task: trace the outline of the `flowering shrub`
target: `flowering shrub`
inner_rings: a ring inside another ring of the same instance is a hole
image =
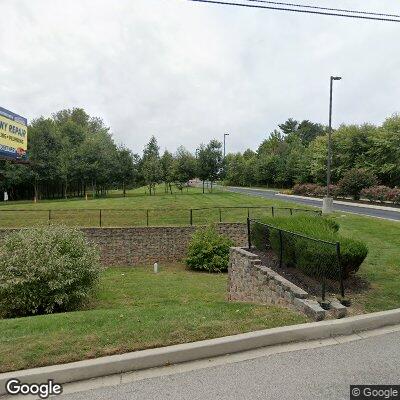
[[[318,184],[313,184],[309,183],[311,184],[298,184],[294,185],[293,190],[293,194],[307,196],[322,197],[326,195],[326,186],[316,185]],[[336,185],[330,185],[330,192],[333,197],[337,197],[340,193],[340,188]]]
[[[330,190],[331,196],[333,196],[335,198],[342,196],[342,192],[340,187],[337,185],[330,185]]]
[[[51,226],[25,229],[9,234],[5,239],[0,248],[0,315],[7,317],[16,317],[65,311],[75,309],[88,297],[98,278],[101,268],[99,261],[99,253],[96,247],[88,243],[81,231],[64,226]]]
[[[387,202],[391,202],[394,204],[400,204],[400,188],[390,188],[386,186],[374,186],[366,188],[361,191],[361,195],[371,201]]]
[[[314,189],[314,193],[313,195],[317,197],[322,197],[326,195],[326,187],[321,186],[317,185],[318,186]]]
[[[320,185],[309,183],[311,184],[296,184],[293,188],[293,193],[297,195],[314,196],[315,196],[317,192],[320,192],[322,187],[318,186]]]
[[[394,204],[400,204],[400,188],[396,188],[398,187],[390,189],[388,196],[388,201],[390,201]]]
[[[379,186],[374,186],[367,188],[363,189],[361,192],[361,196],[366,198],[371,201],[375,201],[384,202],[389,200],[389,197],[391,189],[390,188],[386,186],[381,185]]]
[[[363,182],[351,182],[348,178],[346,185],[342,179],[339,185],[330,185],[330,193],[332,197],[336,198],[348,195],[356,196],[354,190],[359,192],[358,197],[360,196],[367,199],[372,202],[391,202],[394,204],[400,204],[400,188],[392,188],[382,185],[377,185],[363,188],[362,190],[358,188],[363,185]],[[310,183],[311,184],[297,184],[293,186],[292,194],[305,196],[322,197],[326,195],[326,186],[319,185]],[[370,181],[375,182],[375,177],[370,174],[368,178],[368,173],[364,180],[364,184]],[[353,180],[352,176],[351,180]]]

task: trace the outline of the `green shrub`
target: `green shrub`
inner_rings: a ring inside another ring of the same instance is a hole
[[[298,269],[305,273],[307,275],[319,278],[323,277],[323,276],[336,279],[340,277],[337,259],[336,249],[334,246],[299,238],[296,241],[294,246],[297,257]]]
[[[65,311],[76,309],[83,301],[87,299],[99,276],[101,269],[99,261],[99,253],[96,247],[88,243],[83,234],[78,230],[64,226],[51,226],[25,229],[9,234],[4,240],[0,247],[0,315],[7,317],[16,317]]]
[[[280,237],[279,229],[269,228],[269,242],[275,253],[279,256],[280,252],[281,239],[283,244],[282,255],[282,259],[285,264],[291,267],[295,267],[302,271],[309,276],[319,277],[324,276],[335,279],[339,279],[340,271],[337,261],[336,248],[332,245],[311,240],[282,232]],[[345,279],[351,274],[357,272],[360,266],[368,254],[368,248],[363,242],[349,238],[341,237],[338,232],[339,228],[339,224],[332,219],[317,216],[305,215],[300,215],[296,216],[288,217],[265,218],[261,221],[289,232],[298,233],[313,238],[335,243],[340,242],[341,258],[341,266],[343,270],[343,275]],[[261,235],[261,229],[255,224],[252,232]]]
[[[186,260],[186,264],[191,268],[197,270],[202,270],[210,272],[222,272],[227,271],[229,260],[229,248],[234,245],[233,241],[226,236],[218,234],[214,227],[207,227],[209,228],[200,229],[195,232],[189,244],[188,253]]]
[[[343,270],[344,276],[346,279],[349,275],[358,271],[362,263],[368,254],[368,248],[366,244],[362,241],[349,238],[340,238],[341,259],[341,263]]]
[[[354,200],[360,200],[360,195],[363,189],[368,188],[377,184],[377,179],[375,175],[371,172],[365,169],[349,169],[343,176],[338,185],[342,193],[346,195],[352,196]]]

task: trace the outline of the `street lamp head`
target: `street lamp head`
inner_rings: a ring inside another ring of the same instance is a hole
[[[337,77],[339,76],[333,77],[332,75],[331,79],[334,80],[340,80],[343,78],[341,77]]]

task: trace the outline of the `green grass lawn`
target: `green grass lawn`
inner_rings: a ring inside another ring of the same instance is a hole
[[[0,372],[67,362],[143,349],[169,345],[223,336],[261,329],[306,322],[306,317],[282,308],[226,301],[227,275],[202,273],[185,270],[183,266],[162,267],[160,274],[154,274],[151,268],[110,268],[103,273],[98,292],[92,302],[81,311],[66,313],[4,320],[0,320]]]
[[[0,320],[0,372],[94,357],[221,336],[259,329],[304,322],[306,318],[282,308],[226,301],[226,275],[213,275],[187,271],[181,266],[165,267],[158,276],[143,268],[113,268],[104,272],[99,290],[91,303],[83,310],[70,313],[5,320]],[[187,193],[173,195],[163,194],[160,189],[157,196],[145,196],[140,190],[132,191],[127,198],[113,196],[94,200],[45,201],[37,203],[9,203],[0,205],[0,226],[18,226],[17,220],[26,224],[27,216],[19,213],[16,209],[29,208],[36,219],[40,212],[69,208],[71,213],[75,211],[89,213],[88,209],[102,210],[113,208],[132,209],[151,208],[163,210],[158,214],[154,214],[149,225],[166,224],[188,224],[188,214],[172,214],[177,211],[205,207],[231,207],[272,206],[270,200],[234,193],[217,191],[203,195],[199,189],[192,189]],[[344,213],[337,213],[333,216],[340,224],[341,234],[365,241],[369,248],[369,253],[358,273],[370,282],[371,289],[352,296],[353,306],[359,312],[370,312],[400,307],[400,223]],[[207,210],[202,214],[194,215],[194,223],[216,222],[220,215]],[[247,215],[247,210],[237,210],[223,215],[223,220],[244,222]],[[108,223],[123,227],[129,212],[122,212],[119,220],[115,215]],[[77,214],[74,218],[72,213],[69,218],[74,224],[91,226]],[[291,206],[287,201],[274,201],[274,206]],[[14,213],[13,219],[5,216],[7,208]],[[252,210],[256,216],[263,211]],[[180,221],[176,215],[184,215]]]
[[[190,209],[192,209],[192,221],[195,225],[221,221],[226,222],[244,222],[247,217],[247,207],[260,207],[258,208],[250,208],[250,215],[256,218],[266,214],[271,215],[271,206],[280,207],[300,207],[292,203],[277,200],[273,201],[256,197],[214,189],[213,193],[202,193],[200,188],[194,188],[184,189],[181,194],[177,191],[173,194],[165,194],[163,186],[159,185],[155,196],[145,195],[147,188],[141,188],[127,192],[128,196],[124,198],[120,192],[110,192],[108,197],[93,199],[44,200],[37,203],[22,201],[16,202],[0,203],[0,227],[22,227],[38,225],[46,225],[50,223],[61,223],[69,225],[91,227],[100,225],[100,217],[102,226],[145,226],[186,225],[190,224]],[[287,210],[276,209],[277,213],[289,214]],[[223,207],[240,207],[238,208],[225,208]]]
[[[354,303],[356,307],[360,307],[366,312],[378,311],[397,308],[400,307],[400,223],[395,221],[389,221],[374,218],[358,216],[350,214],[336,214],[335,218],[337,219],[341,226],[340,230],[343,234],[366,242],[369,249],[369,254],[359,270],[358,274],[367,279],[371,284],[371,289],[363,293],[354,296]]]

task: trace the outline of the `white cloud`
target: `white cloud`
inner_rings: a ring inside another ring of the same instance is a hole
[[[136,152],[140,152],[152,133],[157,136],[161,147],[173,150],[181,143],[193,150],[200,143],[230,132],[228,148],[235,151],[257,146],[276,125],[290,116],[325,123],[327,119],[329,75],[334,74],[342,75],[344,79],[335,86],[334,123],[381,122],[387,115],[400,110],[400,54],[398,47],[400,36],[400,24],[371,22],[207,5],[178,0],[34,0],[2,0],[0,31],[0,77],[1,105],[30,118],[49,114],[62,108],[83,107],[91,114],[103,118],[111,127],[115,137]],[[397,0],[335,0],[326,5],[396,12]],[[321,4],[316,0],[303,3]]]

